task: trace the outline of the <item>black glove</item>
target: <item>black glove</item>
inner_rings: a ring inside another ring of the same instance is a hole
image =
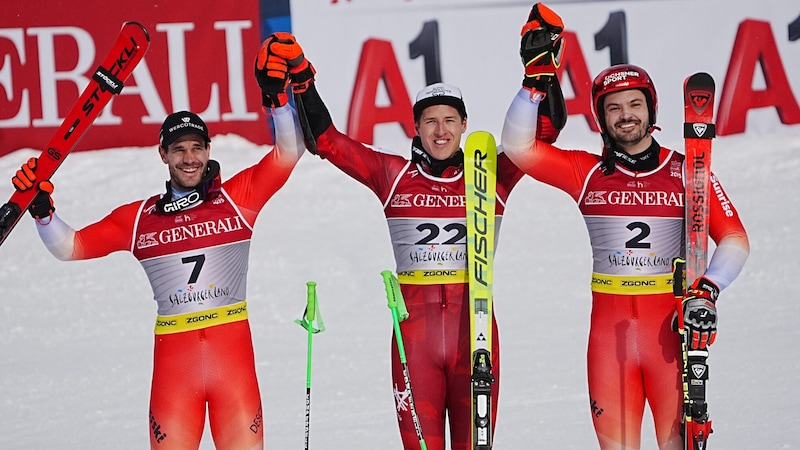
[[[687,343],[690,350],[704,349],[712,344],[716,338],[717,320],[717,313],[715,303],[719,294],[719,288],[712,282],[704,277],[700,277],[693,284],[686,294],[682,302],[684,325],[685,331],[688,335]]]
[[[262,103],[265,108],[276,108],[285,105],[288,99],[286,91],[289,82],[288,67],[288,62],[286,58],[280,55],[283,46],[294,41],[288,40],[284,35],[292,36],[288,33],[274,33],[263,42],[259,50],[255,63],[255,76],[262,92]]]
[[[54,185],[48,180],[38,181],[35,173],[38,163],[38,158],[32,156],[27,162],[23,164],[12,179],[12,183],[18,191],[25,191],[35,188],[39,190],[28,209],[32,217],[39,221],[46,217],[49,218],[55,210],[54,204],[50,194],[54,191]]]
[[[556,70],[560,65],[565,41],[561,35],[564,29],[563,21],[558,15],[546,6],[540,3],[535,3],[532,8],[528,18],[528,22],[522,27],[521,34],[520,54],[525,68],[525,77],[521,85],[534,93],[545,95],[550,81],[556,78]]]
[[[54,185],[49,180],[45,180],[38,183],[38,187],[39,191],[33,200],[28,210],[33,218],[40,222],[46,218],[51,218],[53,213],[55,210],[54,203],[51,196],[54,190]]]

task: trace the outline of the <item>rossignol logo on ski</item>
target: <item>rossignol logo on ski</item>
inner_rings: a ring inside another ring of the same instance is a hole
[[[700,379],[696,381],[700,381],[701,385],[702,383],[702,378],[706,371],[706,365],[702,364],[694,364],[696,365],[692,365],[691,369],[695,376],[695,378]]]
[[[694,123],[696,124],[692,124],[693,129],[697,137],[703,137],[708,128],[708,124],[700,123]]]
[[[703,114],[704,111],[709,104],[713,94],[706,90],[693,90],[688,93],[689,99],[691,105],[697,114]]]
[[[687,191],[690,191],[691,205],[688,212],[689,228],[692,232],[705,232],[706,226],[705,214],[707,213],[708,203],[708,187],[702,175],[708,170],[704,152],[694,156],[691,162],[691,169],[695,175],[692,178],[693,182],[687,185]]]

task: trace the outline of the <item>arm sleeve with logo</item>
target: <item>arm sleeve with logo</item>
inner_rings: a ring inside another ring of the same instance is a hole
[[[749,240],[739,215],[716,176],[712,172],[711,179],[711,188],[712,192],[710,207],[709,228],[710,236],[717,245],[714,251],[704,276],[716,284],[722,290],[732,283],[741,271],[749,255]]]

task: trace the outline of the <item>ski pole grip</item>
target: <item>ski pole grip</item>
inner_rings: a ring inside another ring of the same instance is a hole
[[[307,281],[307,304],[305,316],[305,319],[310,322],[315,319],[316,305],[317,296],[316,295],[316,282],[312,281]]]
[[[388,305],[389,309],[397,308],[397,301],[395,297],[394,289],[392,285],[393,273],[389,270],[385,270],[381,272],[384,283],[387,296]]]

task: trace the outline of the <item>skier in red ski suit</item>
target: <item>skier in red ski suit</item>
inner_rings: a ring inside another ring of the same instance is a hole
[[[275,148],[255,164],[222,183],[218,163],[210,158],[210,139],[206,124],[194,113],[183,111],[168,115],[161,128],[158,151],[170,174],[166,193],[120,206],[98,222],[76,231],[55,215],[52,198],[53,183],[35,178],[36,158],[31,158],[12,180],[18,189],[40,189],[29,211],[37,220],[37,229],[48,250],[61,260],[79,260],[101,257],[117,251],[129,251],[139,260],[151,284],[158,311],[155,327],[154,357],[149,419],[151,448],[164,449],[198,448],[203,433],[207,409],[214,445],[219,449],[263,449],[262,409],[246,303],[246,283],[250,241],[257,216],[271,196],[284,185],[304,150],[302,136],[295,132],[293,108],[285,105],[284,84],[289,81],[284,67],[283,76],[279,68],[269,74],[273,87],[264,88],[264,106],[273,108],[272,115],[278,129]]]
[[[466,212],[464,196],[463,153],[460,147],[461,138],[467,127],[467,115],[460,89],[438,82],[419,91],[413,110],[417,135],[412,139],[411,160],[353,140],[337,130],[313,82],[315,72],[291,34],[281,33],[282,39],[295,45],[283,53],[290,61],[294,92],[300,93],[319,155],[374,192],[383,206],[392,243],[401,290],[408,312],[408,318],[400,323],[406,352],[414,399],[426,445],[430,450],[443,450],[445,446],[445,419],[449,416],[451,449],[471,449],[471,371],[466,238]],[[418,450],[420,443],[413,424],[397,349],[392,345],[392,375],[397,417],[404,448]],[[496,217],[498,231],[509,193],[523,174],[504,154],[498,156]],[[492,427],[495,423],[500,375],[498,327],[493,321],[492,369],[495,380],[492,389]],[[553,142],[558,133],[549,120],[542,117],[542,139]]]
[[[529,176],[566,192],[576,201],[587,225],[593,254],[591,326],[587,353],[588,379],[591,413],[601,449],[639,449],[645,401],[651,409],[660,450],[683,449],[680,427],[683,397],[681,383],[681,345],[675,327],[676,303],[672,287],[672,260],[685,254],[684,214],[685,170],[684,155],[660,146],[652,137],[657,111],[656,89],[646,71],[634,65],[613,66],[601,72],[593,81],[593,108],[605,143],[602,157],[585,151],[565,151],[536,138],[536,113],[543,98],[562,95],[555,74],[563,43],[561,18],[542,4],[535,4],[523,29],[521,52],[526,71],[522,87],[509,106],[501,138],[504,153]],[[710,178],[715,195],[711,199],[709,223],[710,237],[718,244],[705,273],[692,285],[683,303],[683,312],[694,339],[691,346],[702,349],[713,342],[716,330],[716,298],[739,274],[749,253],[748,238],[739,217],[715,175]]]

